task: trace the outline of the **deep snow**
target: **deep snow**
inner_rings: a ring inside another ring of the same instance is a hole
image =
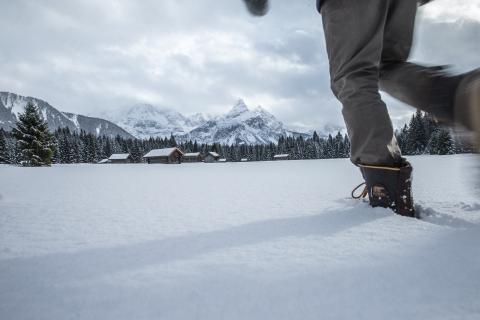
[[[424,219],[419,220],[395,216],[389,210],[369,208],[365,203],[349,199],[350,190],[361,181],[359,172],[346,160],[295,161],[244,163],[162,165],[61,165],[50,168],[26,168],[0,166],[0,319],[336,319],[480,319],[480,200],[472,190],[474,156],[413,157],[415,198]]]

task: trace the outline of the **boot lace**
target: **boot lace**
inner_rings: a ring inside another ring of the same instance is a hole
[[[359,199],[364,198],[367,196],[368,192],[368,188],[366,182],[363,182],[353,189],[351,195],[353,199]],[[365,188],[359,193],[356,192],[363,186]]]

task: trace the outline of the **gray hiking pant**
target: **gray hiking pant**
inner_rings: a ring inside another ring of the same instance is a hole
[[[330,66],[331,86],[333,93],[343,105],[342,111],[351,143],[351,159],[354,164],[384,165],[397,166],[402,162],[402,156],[394,135],[392,124],[385,104],[380,97],[379,89],[410,105],[428,112],[448,123],[453,119],[451,102],[456,82],[444,77],[440,67],[426,67],[407,62],[411,47],[418,0],[324,0],[321,11]]]

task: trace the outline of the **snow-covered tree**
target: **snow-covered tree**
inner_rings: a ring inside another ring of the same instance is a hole
[[[8,152],[6,143],[6,139],[4,130],[1,127],[0,130],[0,163],[9,163],[8,158]]]
[[[17,141],[17,145],[19,152],[19,159],[24,166],[49,166],[52,160],[54,145],[54,140],[53,135],[49,132],[47,123],[41,119],[38,108],[30,103],[25,108],[25,112],[18,115],[18,120],[16,123],[16,128],[13,128],[12,133]]]
[[[437,144],[436,152],[435,154],[443,155],[450,154],[454,154],[455,152],[455,147],[453,139],[448,130],[443,129],[439,129],[436,133]]]
[[[426,147],[427,141],[427,135],[425,131],[425,126],[423,120],[423,115],[421,111],[417,110],[416,114],[412,117],[410,122],[409,127],[407,138],[405,144],[406,150],[404,150],[405,154],[409,154],[414,155],[423,154]]]

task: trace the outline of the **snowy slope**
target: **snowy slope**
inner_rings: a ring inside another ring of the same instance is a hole
[[[256,144],[277,143],[280,136],[300,135],[309,136],[309,134],[299,133],[288,129],[270,113],[260,107],[250,110],[241,99],[228,113],[213,118],[200,113],[189,116],[185,116],[174,110],[141,103],[128,108],[119,108],[113,111],[101,114],[101,116],[110,120],[138,138],[147,139],[151,137],[169,137],[173,134],[178,141],[196,140],[200,143],[247,144]]]
[[[172,134],[176,136],[183,135],[206,121],[203,115],[197,113],[191,117],[187,117],[171,109],[158,107],[148,104],[138,104],[128,108],[119,108],[110,112],[101,115],[115,123],[136,137],[146,139],[153,137],[168,137]]]
[[[76,125],[66,116],[46,102],[42,100],[30,97],[28,97],[6,92],[0,92],[0,121],[2,121],[1,125],[3,128],[8,130],[15,126],[17,115],[24,112],[24,108],[28,103],[32,103],[38,107],[42,118],[47,121],[49,127],[53,129],[63,127],[63,128],[67,127],[72,131],[77,129]]]
[[[127,138],[133,138],[130,134],[113,123],[99,118],[93,118],[75,114],[61,112],[43,100],[31,97],[27,97],[7,92],[0,92],[0,127],[9,130],[14,127],[19,113],[23,113],[25,107],[28,103],[32,103],[38,107],[42,118],[46,120],[51,130],[59,128],[68,128],[72,131],[79,131],[81,130],[98,135],[104,135],[114,137],[118,135]]]
[[[215,118],[208,121],[204,124],[193,130],[186,135],[179,137],[179,140],[190,140],[205,143],[218,143],[231,145],[236,144],[260,144],[277,143],[280,136],[289,136],[295,134],[286,128],[283,123],[279,121],[270,113],[260,107],[250,110],[243,100],[239,100],[235,106],[226,114]]]
[[[5,183],[0,184],[0,312],[1,319],[187,319],[277,319],[382,319],[480,319],[480,201],[468,184],[473,178],[471,167],[476,161],[472,156],[410,157],[415,169],[414,184],[415,198],[425,220],[399,217],[384,209],[371,209],[365,203],[349,199],[349,192],[360,180],[360,173],[346,160],[329,160],[241,163],[228,163],[220,165],[184,164],[178,166],[148,165],[65,165],[48,168],[27,168],[0,166],[0,176]],[[182,181],[181,187],[159,188],[159,181]]]

